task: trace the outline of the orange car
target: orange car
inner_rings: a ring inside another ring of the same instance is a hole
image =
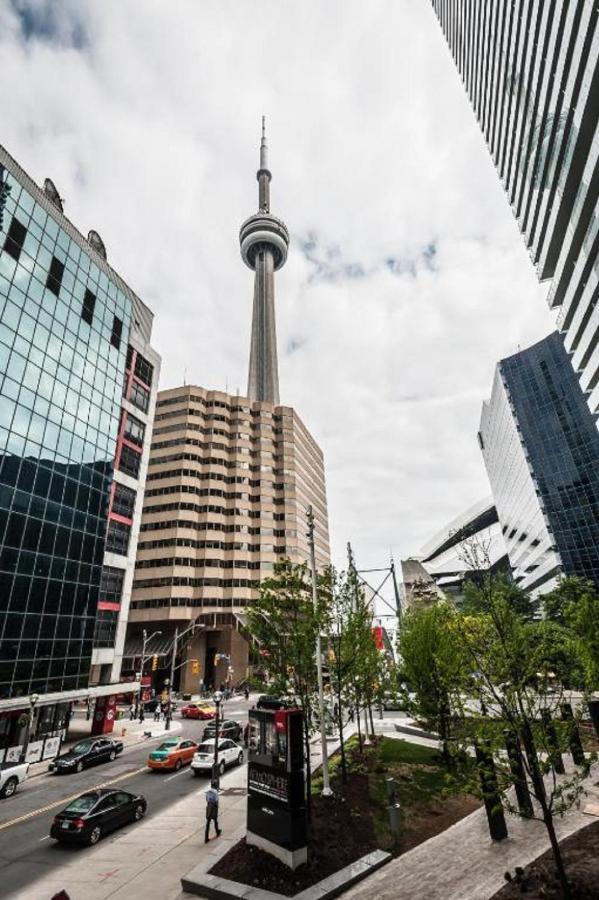
[[[197,743],[189,739],[178,737],[173,737],[166,740],[150,753],[147,764],[151,769],[158,770],[162,769],[167,770],[178,770],[185,764],[190,763],[198,747]]]

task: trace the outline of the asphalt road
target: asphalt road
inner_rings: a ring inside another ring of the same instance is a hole
[[[187,766],[176,772],[152,772],[146,765],[148,754],[164,737],[128,747],[112,762],[104,763],[77,773],[57,776],[53,774],[39,776],[25,782],[13,797],[0,800],[0,896],[18,897],[18,892],[52,868],[66,864],[73,853],[85,853],[85,848],[58,844],[48,836],[53,817],[73,799],[80,794],[98,787],[118,786],[130,792],[142,794],[148,801],[147,817],[152,816],[176,802],[190,791],[207,784],[207,778],[195,778]],[[249,706],[243,699],[233,698],[225,704],[224,717],[245,723]],[[182,720],[182,730],[175,733],[200,742],[206,722]],[[203,819],[203,808],[198,808],[198,818]]]

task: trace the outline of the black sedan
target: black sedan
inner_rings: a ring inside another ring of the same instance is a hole
[[[88,738],[80,741],[67,752],[56,758],[49,765],[49,771],[54,771],[58,774],[74,772],[81,772],[84,768],[104,762],[113,760],[123,749],[123,742],[105,738]]]
[[[290,703],[285,699],[276,697],[269,695],[261,695],[258,699],[256,706],[257,709],[274,710],[278,710],[290,708]]]
[[[237,742],[241,739],[243,732],[242,726],[234,720],[225,720],[219,723],[219,736]],[[202,740],[213,739],[215,736],[216,725],[213,719],[204,729]]]
[[[146,812],[147,806],[145,798],[122,790],[98,789],[81,795],[70,803],[64,810],[54,817],[49,836],[59,841],[94,845],[107,833],[128,823],[142,819]]]

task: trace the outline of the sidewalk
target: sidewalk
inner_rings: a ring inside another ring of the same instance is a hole
[[[490,840],[485,811],[480,809],[458,822],[447,830],[394,860],[355,887],[342,894],[343,900],[370,900],[375,897],[379,900],[395,900],[399,896],[405,900],[487,900],[505,884],[504,872],[526,865],[550,848],[546,830],[542,822],[522,819],[505,814],[510,837],[497,843]],[[587,796],[582,798],[580,810],[573,809],[562,819],[556,819],[556,832],[560,840],[593,822],[593,818],[582,811],[585,805],[599,802],[599,785],[595,784],[599,768],[595,765],[587,785]]]
[[[180,720],[172,720],[170,731],[166,732],[164,719],[159,722],[154,722],[152,715],[148,715],[141,724],[138,719],[132,721],[127,717],[115,721],[113,732],[109,733],[106,737],[122,741],[125,748],[138,743],[149,740],[144,736],[144,732],[151,732],[153,738],[172,733],[175,734],[183,728]],[[77,742],[90,736],[92,720],[86,720],[84,715],[76,715],[71,721],[67,738],[62,745],[60,753],[65,753]],[[29,765],[28,779],[48,773],[49,758]]]

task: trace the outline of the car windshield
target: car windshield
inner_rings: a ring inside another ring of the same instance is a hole
[[[199,753],[209,754],[214,752],[214,745],[213,741],[208,743],[203,743],[198,746],[197,751]]]
[[[65,808],[65,812],[84,813],[90,810],[99,799],[99,794],[84,794],[73,801]]]
[[[176,747],[178,742],[176,741],[167,741],[159,745],[157,749],[159,751],[169,751]]]
[[[88,740],[84,740],[79,742],[73,747],[71,752],[78,754],[85,753],[89,751],[92,745],[92,742]]]

